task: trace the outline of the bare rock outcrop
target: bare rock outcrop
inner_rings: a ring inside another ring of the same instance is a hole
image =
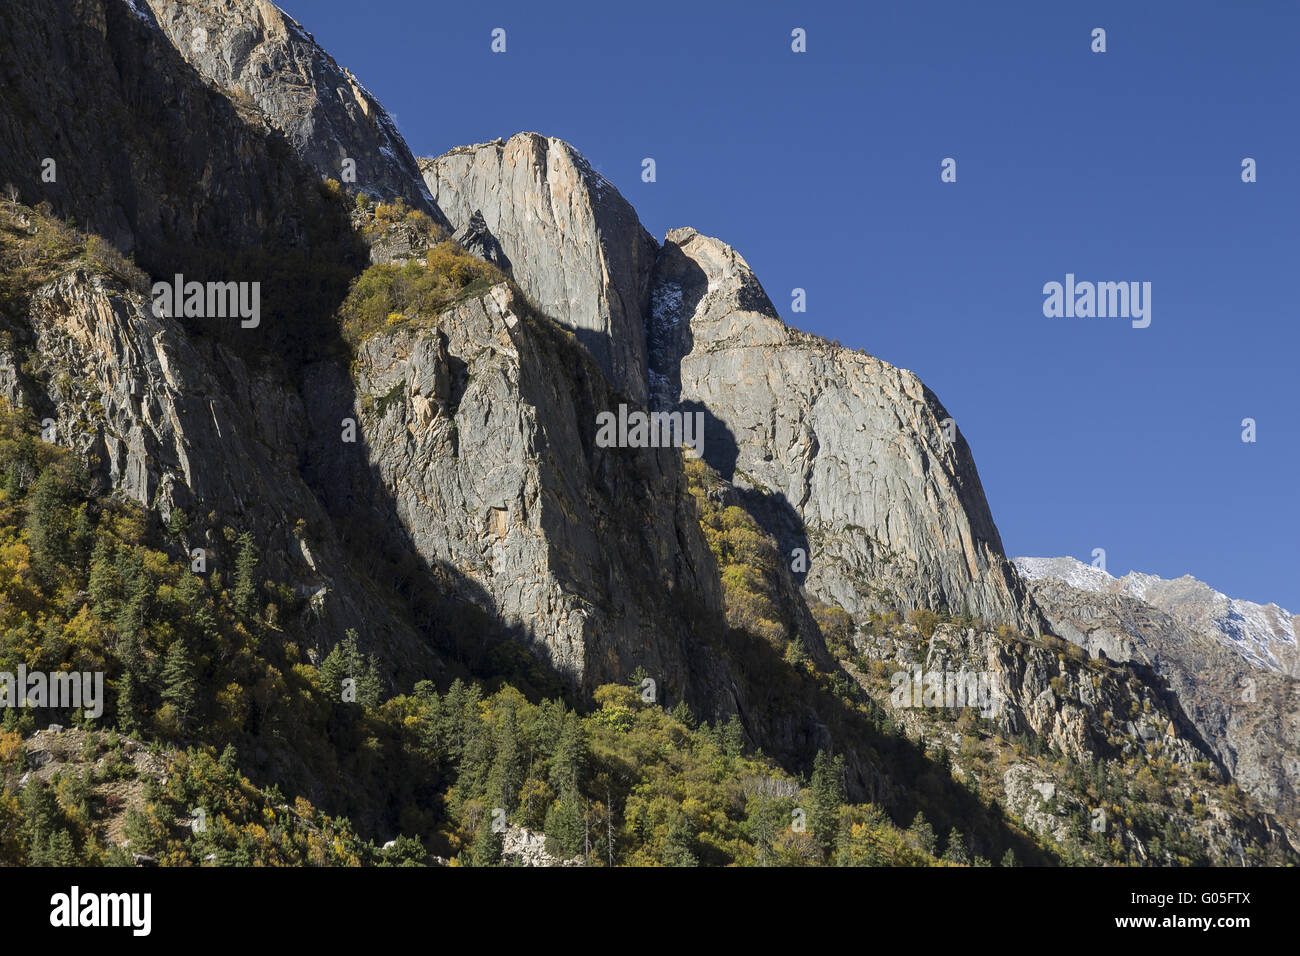
[[[251,105],[274,127],[283,132],[298,154],[323,177],[337,179],[345,185],[384,199],[398,198],[430,215],[444,227],[448,224],[423,186],[416,161],[389,114],[349,70],[339,65],[298,22],[267,0],[135,0],[134,6],[142,18],[157,25],[191,66],[242,105]],[[344,175],[344,163],[350,159],[355,180]]]
[[[297,467],[309,426],[301,400],[273,376],[251,369],[223,344],[190,337],[178,322],[153,315],[148,299],[106,278],[76,268],[36,290],[4,366],[14,371],[0,376],[0,394],[53,420],[53,440],[72,448],[85,463],[98,493],[120,493],[167,519],[178,509],[185,515],[184,548],[205,550],[210,572],[233,567],[233,554],[222,528],[253,531],[267,574],[294,586],[323,653],[351,626],[364,631],[367,645],[382,653],[394,670],[438,671],[438,659],[389,608],[372,584],[354,571],[314,493],[302,480]]]
[[[703,412],[705,419],[704,457],[718,472],[749,493],[749,508],[797,562],[800,549],[807,559],[806,587],[823,600],[858,615],[874,609],[944,608],[1037,633],[1040,619],[1003,550],[968,446],[934,395],[912,373],[784,325],[744,259],[722,242],[683,228],[669,233],[656,268],[648,333],[655,406]]]
[[[623,680],[639,665],[655,677],[663,700],[688,699],[709,710],[711,667],[699,654],[695,627],[721,626],[721,596],[716,567],[702,535],[686,485],[678,448],[606,449],[595,445],[595,416],[620,398],[571,334],[529,308],[504,282],[481,296],[465,300],[420,326],[372,336],[360,347],[355,365],[357,408],[331,407],[319,398],[313,411],[324,423],[355,414],[369,464],[400,525],[389,524],[429,565],[456,569],[463,597],[489,611],[575,686],[589,690],[605,682]],[[329,380],[341,370],[323,364],[308,383],[309,394],[346,400],[350,391]],[[319,464],[343,490],[364,484],[340,447],[337,459]]]
[[[520,133],[507,140],[459,148],[436,158],[419,160],[429,191],[457,229],[463,229],[477,212],[508,258],[514,278],[543,311],[574,332],[613,384],[635,400],[645,402],[647,391],[644,323],[649,300],[649,285],[656,252],[656,241],[642,228],[632,207],[579,153],[563,141],[533,133]]]

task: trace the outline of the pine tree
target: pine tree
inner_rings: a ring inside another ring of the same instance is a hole
[[[373,655],[366,655],[360,669],[360,673],[357,679],[357,701],[367,707],[377,707],[381,701],[383,692],[382,680],[379,675],[377,662]]]
[[[469,862],[471,866],[482,867],[498,865],[501,861],[502,844],[501,835],[493,830],[491,816],[485,815],[479,826],[469,852]]]
[[[118,726],[127,733],[137,733],[143,724],[142,692],[141,683],[142,659],[138,639],[133,632],[124,637],[118,654],[122,664],[122,672],[118,682],[118,692],[116,706]]]
[[[1000,866],[1004,867],[1018,867],[1019,865],[1013,850],[1008,848],[1002,858]]]
[[[970,864],[970,855],[963,836],[955,827],[950,830],[945,851],[942,858],[946,861],[957,864]]]
[[[576,714],[566,713],[562,718],[559,734],[551,760],[549,779],[552,786],[561,797],[571,796],[577,793],[582,783],[587,756],[586,745],[580,721]]]
[[[495,806],[509,811],[513,810],[524,779],[524,773],[516,714],[513,704],[507,704],[500,718],[495,737],[495,757],[489,779],[489,797]]]
[[[252,618],[260,610],[255,577],[258,565],[257,549],[249,532],[245,532],[237,539],[237,549],[235,583],[232,598],[237,611],[246,618]]]
[[[925,852],[933,855],[936,848],[936,837],[933,829],[922,812],[918,811],[907,833],[912,837],[917,846]]]
[[[729,758],[736,758],[742,755],[744,739],[744,729],[737,715],[733,714],[723,729],[722,734],[722,743],[724,751]]]
[[[229,772],[233,772],[237,770],[238,764],[238,754],[236,749],[233,744],[227,743],[219,758],[219,763],[222,768]]]
[[[191,728],[196,705],[194,662],[183,638],[174,640],[168,650],[161,676],[163,684],[162,699],[173,708],[177,728],[184,733]]]
[[[152,607],[154,589],[139,555],[129,549],[124,548],[118,553],[117,572],[122,583],[123,599],[114,622],[116,628],[122,636],[138,637],[148,618]]]
[[[695,717],[684,699],[678,702],[674,707],[671,713],[673,718],[684,725],[688,728],[693,729],[696,725]]]
[[[810,819],[816,840],[824,855],[829,853],[834,846],[838,833],[838,819],[840,809],[846,800],[843,758],[841,754],[832,759],[826,751],[818,751],[814,761],[814,768],[810,786],[812,793],[812,805]]]
[[[115,614],[120,596],[120,581],[117,573],[113,546],[108,536],[101,536],[96,542],[92,551],[87,589],[92,609],[103,618],[110,617]]]
[[[29,492],[26,502],[27,514],[25,523],[33,568],[46,584],[53,583],[60,565],[69,561],[71,529],[66,489],[53,470],[47,467],[39,476]]]
[[[581,853],[583,848],[583,825],[582,810],[576,795],[563,796],[552,803],[546,814],[544,826],[546,848],[548,853],[561,858],[568,859]]]
[[[357,646],[358,636],[355,630],[348,629],[343,640],[336,645],[321,663],[320,672],[328,694],[335,700],[345,700],[345,681],[351,680],[355,697],[348,701],[376,707],[382,695],[382,685],[374,657],[361,655]]]
[[[5,489],[10,498],[16,500],[21,498],[38,474],[36,445],[32,435],[24,435],[19,441],[10,461],[6,474]]]

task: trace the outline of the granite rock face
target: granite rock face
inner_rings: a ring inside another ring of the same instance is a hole
[[[242,113],[230,97],[211,87],[182,59],[139,0],[134,7],[123,0],[71,0],[53,5],[29,0],[9,0],[0,6],[0,75],[7,93],[0,104],[0,182],[11,183],[28,206],[47,200],[58,217],[74,216],[80,229],[99,234],[155,275],[169,275],[176,266],[187,269],[205,256],[229,258],[232,250],[267,248],[282,254],[309,247],[306,223],[325,214],[317,175],[305,167],[281,136],[260,120]],[[318,245],[311,251],[319,257],[334,254]],[[42,180],[44,169],[52,171],[53,181]]]
[[[436,158],[419,160],[425,183],[456,229],[462,229],[477,212],[509,261],[513,277],[543,311],[574,332],[615,386],[640,403],[648,397],[644,326],[656,246],[625,199],[567,143],[533,133],[520,133],[507,140],[458,148]]]
[[[1041,746],[1002,750],[1000,780],[990,781],[995,797],[1028,828],[1059,840],[1082,821],[1099,822],[1110,840],[1118,840],[1139,859],[1148,860],[1151,847],[1107,805],[1080,785],[1078,775],[1062,771],[1070,766],[1103,766],[1133,782],[1144,778],[1143,765],[1174,764],[1184,773],[1169,804],[1168,818],[1194,833],[1213,861],[1233,865],[1263,848],[1284,860],[1293,857],[1296,840],[1285,819],[1257,808],[1234,816],[1231,796],[1208,794],[1205,783],[1227,779],[1225,769],[1180,697],[1170,693],[1162,674],[1136,660],[1121,665],[1087,656],[1053,635],[1036,638],[940,623],[927,639],[913,627],[871,629],[854,637],[858,651],[891,678],[886,693],[890,717],[913,739],[922,738],[951,748],[956,773],[962,775],[966,744],[960,725],[977,714],[997,725],[1004,740],[1026,733]],[[937,674],[943,686],[975,686],[964,682],[975,676],[990,689],[971,698],[941,690],[929,698],[921,683]],[[951,714],[969,714],[956,729],[951,722],[934,716],[945,707]],[[1187,800],[1203,800],[1205,812],[1187,813]]]
[[[655,269],[648,340],[654,406],[703,411],[706,423],[704,458],[749,497],[749,508],[797,562],[800,549],[808,562],[804,586],[821,599],[859,616],[873,609],[942,607],[1037,633],[1041,620],[1003,551],[969,448],[934,395],[911,373],[784,325],[743,257],[724,244],[687,228],[669,232]]]
[[[385,199],[399,198],[430,215],[442,226],[448,225],[422,184],[416,161],[388,113],[349,70],[338,65],[297,21],[266,0],[133,0],[141,19],[155,23],[194,70],[243,105],[251,105],[275,128],[283,132],[301,158],[324,178],[335,178],[345,186]],[[344,175],[344,161],[354,162],[355,183]]]
[[[368,466],[394,506],[395,527],[428,564],[456,569],[462,598],[484,607],[574,685],[587,689],[626,678],[638,665],[654,676],[665,699],[687,699],[708,708],[710,665],[698,660],[694,627],[721,622],[721,596],[716,569],[687,494],[679,449],[602,449],[595,444],[595,416],[619,398],[591,359],[566,330],[534,312],[504,283],[448,309],[427,326],[373,336],[362,345],[355,361],[357,408],[319,406],[312,412],[324,423],[354,414],[364,437]],[[346,398],[348,390],[326,379],[341,372],[324,366],[307,388],[312,395]],[[342,458],[319,465],[342,488],[361,487]]]
[[[476,210],[469,219],[453,234],[453,240],[472,254],[488,262],[507,274],[511,273],[512,267],[499,242],[487,227],[481,211]]]
[[[85,463],[98,493],[119,493],[160,514],[165,522],[177,508],[187,516],[186,549],[204,548],[212,572],[233,566],[234,553],[222,533],[223,526],[253,532],[267,573],[292,585],[304,601],[304,612],[321,651],[328,651],[349,626],[365,630],[367,645],[383,653],[392,670],[439,671],[438,659],[390,609],[371,584],[354,570],[313,492],[297,472],[308,428],[302,401],[272,376],[253,370],[224,345],[189,336],[178,322],[154,316],[147,299],[112,280],[77,269],[34,291],[23,327],[15,330],[0,379],[0,391],[11,403],[53,420],[55,441],[72,448]]]

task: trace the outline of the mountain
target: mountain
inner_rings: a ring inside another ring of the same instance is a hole
[[[1016,558],[1015,565],[1031,583],[1031,590],[1054,632],[1097,657],[1149,666],[1166,681],[1208,746],[1236,782],[1287,821],[1294,834],[1300,808],[1300,708],[1296,694],[1294,617],[1275,605],[1260,605],[1231,598],[1188,576],[1170,581],[1132,571],[1119,579],[1073,558]]]
[[[1218,605],[1197,591],[1144,584],[1146,599],[1022,578],[1006,556],[968,444],[917,375],[786,325],[740,253],[687,227],[657,238],[572,144],[531,132],[415,160],[383,107],[294,20],[263,0],[13,0],[0,11],[0,63],[9,93],[0,104],[0,246],[0,669],[101,672],[108,697],[97,719],[67,708],[6,715],[0,736],[0,860],[31,863],[129,861],[121,839],[162,862],[384,862],[500,862],[495,809],[509,817],[511,854],[542,862],[708,864],[784,862],[1277,863],[1295,860],[1287,742],[1226,705],[1223,689],[1254,650],[1262,695],[1283,694],[1291,675],[1281,623],[1237,604],[1233,651],[1197,630]],[[124,830],[102,767],[60,798],[25,774],[78,762],[62,743],[65,723],[83,751],[155,744],[177,770],[132,777]],[[977,674],[997,707],[897,697],[918,676]],[[604,417],[703,424],[699,442],[605,440]],[[198,801],[235,821],[203,837],[178,826],[175,807]],[[159,293],[178,277],[199,284],[193,308],[158,308]],[[209,305],[225,289],[261,302],[251,324]],[[1150,619],[1148,638],[1127,627],[1134,606]],[[354,826],[364,839],[319,840]]]
[[[1300,676],[1300,658],[1296,652],[1297,645],[1294,615],[1275,604],[1262,605],[1230,597],[1187,575],[1172,581],[1133,571],[1119,578],[1072,558],[1020,558],[1015,559],[1016,568],[1029,580],[1052,578],[1084,591],[1126,594],[1162,610],[1187,628],[1214,636],[1253,666],[1295,677]]]
[[[350,71],[339,66],[300,24],[271,3],[254,0],[197,3],[172,0],[135,0],[130,4],[142,21],[157,27],[182,57],[207,81],[227,93],[237,105],[250,107],[285,136],[297,154],[323,177],[331,177],[380,199],[400,198],[446,227],[447,223],[421,182],[415,160],[391,117]],[[351,161],[354,181],[344,174],[346,161]]]
[[[557,139],[524,132],[509,139],[454,149],[441,156],[418,161],[429,190],[459,230],[477,214],[503,251],[511,275],[543,311],[573,331],[617,388],[644,404],[648,393],[645,342],[645,324],[657,243],[641,226],[632,207],[573,147]]]
[[[748,507],[791,557],[798,548],[807,558],[802,581],[810,592],[858,617],[872,610],[945,608],[1037,633],[1038,615],[1005,555],[968,446],[955,427],[949,442],[943,423],[951,421],[937,398],[912,373],[789,327],[782,321],[744,259],[727,245],[686,228],[669,232],[655,265],[650,332],[651,373],[658,406],[704,413],[706,461],[744,492]]]

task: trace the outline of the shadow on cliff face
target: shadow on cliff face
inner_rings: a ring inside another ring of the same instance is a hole
[[[420,550],[376,462],[364,429],[358,424],[355,443],[339,440],[342,421],[356,417],[359,406],[355,383],[344,362],[326,359],[304,369],[304,399],[312,431],[303,450],[300,472],[330,517],[340,540],[366,579],[374,583],[423,644],[438,655],[445,668],[438,674],[396,667],[391,671],[395,687],[408,690],[417,680],[432,679],[444,687],[456,677],[484,679],[491,684],[512,681],[529,698],[568,697],[571,690],[550,661],[546,646],[525,628],[504,625],[493,596],[477,582],[443,561],[430,561]],[[464,374],[453,360],[453,374]]]
[[[364,441],[348,446],[359,466],[350,469],[318,452],[323,442],[339,443],[340,415],[310,420],[314,434],[293,434],[275,426],[296,420],[285,408],[314,406],[312,369],[324,365],[337,370],[338,391],[323,403],[351,409],[356,403],[346,365],[348,353],[334,316],[352,281],[368,265],[368,250],[351,226],[346,200],[325,187],[284,138],[212,87],[155,31],[118,0],[49,5],[30,0],[9,0],[0,7],[0,56],[6,88],[0,100],[0,182],[11,182],[28,202],[48,201],[51,211],[114,243],[157,281],[260,283],[260,315],[257,327],[243,328],[238,319],[179,319],[196,356],[227,391],[266,385],[265,398],[277,406],[238,424],[248,436],[299,462],[306,495],[322,504],[331,526],[311,529],[335,556],[324,575],[336,597],[325,616],[285,635],[327,653],[349,625],[357,627],[364,650],[381,650],[390,687],[406,691],[420,678],[448,684],[454,676],[508,677],[533,695],[563,696],[566,690],[545,659],[522,649],[529,637],[499,625],[489,596],[453,568],[423,561],[402,526],[395,503],[370,471]],[[245,521],[224,512],[215,521],[249,524],[268,573],[292,584],[307,576],[302,558],[286,552],[287,528],[305,515],[286,513],[279,488],[244,485],[226,489]],[[245,769],[257,779],[300,787],[335,808],[348,792],[321,767],[303,768],[269,741]],[[357,812],[371,825],[383,800],[384,780],[375,778],[375,794],[362,796]],[[39,180],[44,157],[56,160],[55,182]],[[195,465],[238,475],[218,458]]]
[[[697,401],[686,401],[678,406],[686,413],[701,412],[704,417],[704,439],[703,456],[708,465],[724,479],[734,485],[742,506],[757,522],[763,530],[774,538],[790,569],[796,583],[802,588],[813,556],[803,519],[784,494],[746,485],[736,481],[736,464],[738,457],[738,445],[730,428],[713,414],[704,404]],[[796,551],[802,552],[802,560],[796,560]]]
[[[792,667],[775,647],[745,631],[727,627],[718,647],[737,675],[738,709],[752,741],[790,772],[810,775],[817,751],[825,750],[845,757],[847,794],[852,802],[870,801],[884,808],[896,824],[906,829],[919,810],[941,836],[954,828],[968,837],[974,854],[996,861],[1010,848],[1022,863],[1040,865],[1058,862],[1022,833],[1008,824],[996,802],[988,807],[921,745],[893,729],[887,711],[861,691],[835,690],[837,670],[817,678],[802,667]]]

